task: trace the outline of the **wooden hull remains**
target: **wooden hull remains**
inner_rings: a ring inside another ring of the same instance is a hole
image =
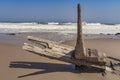
[[[80,4],[78,4],[78,14],[77,29],[77,39],[75,48],[70,46],[65,45],[55,42],[49,40],[41,39],[36,37],[28,36],[28,40],[32,42],[33,43],[35,44],[30,44],[26,43],[24,44],[23,49],[29,51],[33,53],[35,53],[41,56],[44,56],[49,58],[58,60],[74,64],[77,66],[85,65],[86,66],[95,67],[101,69],[105,69],[106,65],[106,58],[105,54],[99,52],[95,49],[86,48],[84,47],[84,43],[82,35],[82,28],[81,13]]]
[[[105,69],[105,66],[101,65],[102,63],[101,61],[101,63],[89,61],[90,60],[79,59],[75,59],[73,56],[74,52],[74,48],[70,46],[61,44],[56,42],[51,41],[43,39],[40,39],[36,37],[28,36],[28,40],[35,44],[32,44],[24,43],[23,49],[29,51],[38,55],[43,56],[48,58],[62,61],[74,64],[79,66],[84,65],[98,68],[103,69]],[[47,43],[47,47],[46,45]]]

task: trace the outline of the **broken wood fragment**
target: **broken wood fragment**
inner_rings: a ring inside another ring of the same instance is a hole
[[[27,38],[30,41],[34,42],[34,43],[39,42],[39,45],[41,45],[41,43],[46,43],[48,45],[48,47],[46,47],[46,49],[49,49],[57,52],[61,52],[61,53],[67,54],[70,51],[74,50],[74,48],[70,46],[67,45],[61,44],[57,42],[51,41],[49,40],[38,38],[37,37],[29,36]],[[38,44],[38,43],[37,43]],[[43,44],[42,45],[43,45]]]

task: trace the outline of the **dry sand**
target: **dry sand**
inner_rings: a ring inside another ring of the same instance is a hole
[[[80,72],[76,70],[73,69],[74,65],[70,64],[55,60],[45,58],[31,53],[26,51],[22,50],[21,43],[27,40],[24,39],[24,36],[20,37],[20,36],[11,36],[6,35],[8,40],[7,41],[5,37],[1,39],[0,44],[0,80],[120,80],[120,75],[118,71],[118,74],[113,73],[109,72],[104,76],[102,76],[102,73],[92,72]],[[120,65],[120,40],[106,39],[90,39],[85,40],[85,47],[96,48],[100,51],[103,52],[107,53],[107,55],[109,55],[115,58],[119,63]],[[68,41],[62,43],[69,45],[74,46],[75,42],[75,41],[71,40],[73,41]],[[13,41],[11,38],[12,37],[15,39]],[[13,42],[16,43],[18,44],[13,44]],[[22,42],[17,41],[19,40],[22,41]]]

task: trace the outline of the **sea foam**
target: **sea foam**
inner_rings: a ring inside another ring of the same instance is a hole
[[[77,26],[76,28],[77,24],[75,23],[69,23],[71,22],[67,23],[62,23],[54,22],[44,23],[40,22],[42,23],[0,23],[0,33],[16,33],[31,32],[53,32],[68,33],[76,33],[77,29]],[[120,24],[113,25],[109,25],[98,23],[88,23],[84,22],[82,23],[83,29],[83,33],[86,34],[101,34],[99,33],[108,34],[112,34],[119,33],[120,31]]]

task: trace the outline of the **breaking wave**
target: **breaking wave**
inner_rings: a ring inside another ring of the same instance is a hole
[[[76,23],[72,23],[72,22],[67,23],[51,22],[35,22],[31,23],[0,23],[0,33],[16,33],[31,32],[55,32],[70,33],[76,33],[77,25]],[[107,33],[112,34],[119,33],[120,31],[120,24],[111,25],[98,23],[90,23],[84,22],[82,23],[83,27],[83,33],[86,34],[98,34],[102,33],[105,34],[109,34]]]

